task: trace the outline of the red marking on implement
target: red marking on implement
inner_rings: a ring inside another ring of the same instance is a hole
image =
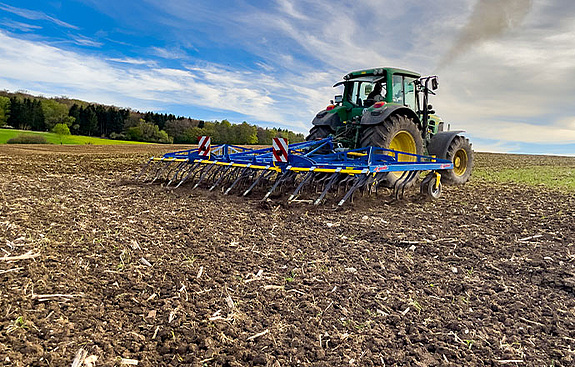
[[[288,161],[288,142],[286,138],[273,138],[272,148],[273,154],[273,160],[274,162],[278,162],[287,163]]]
[[[384,166],[379,166],[374,169],[374,172],[379,172],[384,171],[388,169],[388,166],[386,165]]]
[[[203,136],[199,138],[198,152],[200,156],[205,156],[209,157],[210,153],[211,145],[211,140],[209,136]]]
[[[440,169],[443,169],[448,168],[452,165],[450,164],[442,164],[440,167]]]

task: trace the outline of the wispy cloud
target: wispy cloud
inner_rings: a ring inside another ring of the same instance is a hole
[[[126,58],[107,58],[108,61],[112,61],[114,62],[127,64],[136,65],[156,66],[157,64],[158,63],[152,60],[146,60],[142,59],[132,58],[124,57]]]
[[[180,59],[184,59],[188,58],[188,56],[182,49],[178,48],[169,48],[155,47],[151,47],[150,51],[152,55],[153,55],[166,59],[172,59],[176,60]]]
[[[41,26],[33,25],[25,23],[9,20],[5,20],[1,22],[1,24],[6,27],[14,30],[18,30],[24,32],[30,32],[35,30],[42,29],[42,27]]]
[[[76,45],[92,47],[98,48],[102,46],[104,44],[102,43],[94,40],[88,37],[80,35],[70,35],[70,37]]]
[[[50,16],[43,12],[10,6],[10,5],[0,2],[0,9],[5,11],[19,16],[31,20],[46,20],[51,22],[59,26],[67,28],[79,30],[79,27],[65,22],[51,16]]]

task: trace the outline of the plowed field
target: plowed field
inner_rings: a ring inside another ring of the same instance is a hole
[[[359,198],[337,211],[330,204],[319,207],[275,201],[262,203],[256,196],[246,199],[182,187],[175,191],[128,181],[150,154],[179,149],[165,146],[75,146],[0,146],[0,365],[17,366],[105,366],[132,365],[149,366],[575,366],[575,195],[543,187],[495,183],[475,178],[463,187],[447,187],[439,201],[425,202],[411,197],[394,203],[385,196]],[[573,159],[563,158],[477,154],[477,168],[541,165],[575,166]]]

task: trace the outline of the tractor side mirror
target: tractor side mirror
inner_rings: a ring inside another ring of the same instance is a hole
[[[438,89],[438,82],[437,78],[433,78],[431,81],[432,86],[432,90],[434,90]]]
[[[343,96],[341,95],[336,95],[334,98],[335,103],[341,103],[343,100]]]

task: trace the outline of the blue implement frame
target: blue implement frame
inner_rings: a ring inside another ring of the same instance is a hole
[[[168,153],[160,158],[151,158],[158,161],[185,161],[204,164],[229,165],[239,167],[274,170],[279,172],[292,171],[304,172],[308,171],[332,173],[337,172],[351,174],[393,172],[439,170],[453,169],[453,163],[449,160],[397,151],[373,146],[349,150],[344,150],[326,154],[319,153],[327,147],[332,152],[334,147],[332,136],[321,140],[290,144],[288,148],[288,163],[273,162],[273,147],[254,149],[228,144],[212,146],[209,157],[201,156],[196,149],[186,150]]]

